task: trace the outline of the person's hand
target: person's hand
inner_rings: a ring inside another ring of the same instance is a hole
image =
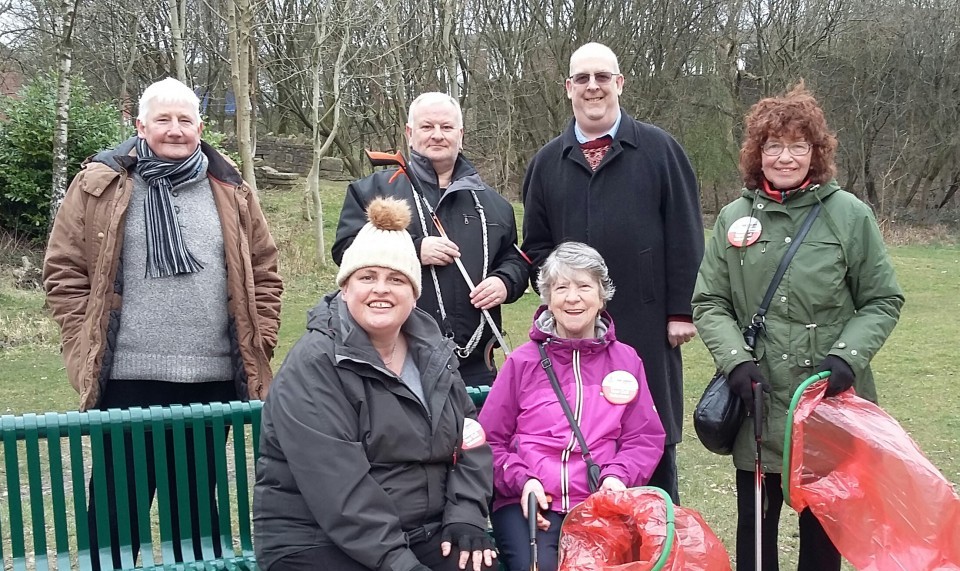
[[[454,258],[460,257],[459,248],[455,243],[446,238],[435,236],[428,236],[421,239],[420,250],[420,260],[422,265],[431,265],[446,266],[453,262]]]
[[[528,494],[534,494],[537,499],[537,503],[541,511],[549,509],[551,499],[545,492],[541,482],[535,478],[531,478],[525,484],[521,494],[521,505],[522,513],[525,519],[529,519],[528,508]],[[538,512],[537,517],[537,528],[543,531],[549,530],[550,522],[543,514]]]
[[[818,367],[817,372],[830,371],[827,389],[825,393],[825,397],[832,397],[849,389],[853,386],[855,379],[855,374],[849,364],[840,357],[833,355],[828,355]]]
[[[612,476],[608,476],[603,479],[600,486],[599,491],[613,491],[613,492],[626,490],[627,486],[619,479]]]
[[[771,393],[771,388],[769,382],[764,378],[760,369],[756,363],[751,360],[742,363],[736,366],[730,373],[726,379],[731,390],[741,398],[747,408],[748,414],[752,414],[754,406],[753,387],[753,383],[759,383],[762,387],[763,391],[767,393]]]
[[[472,567],[474,571],[480,571],[482,566],[492,567],[496,556],[493,541],[484,529],[467,523],[451,523],[444,526],[441,535],[441,552],[444,557],[450,556],[453,546],[459,548],[459,569],[466,569],[471,557],[473,563]]]
[[[505,302],[507,298],[507,288],[502,279],[496,276],[491,276],[480,282],[470,293],[470,301],[476,309],[485,310],[489,310],[496,306]]]
[[[691,340],[695,337],[697,332],[694,324],[686,321],[667,321],[667,335],[671,348],[675,348]]]

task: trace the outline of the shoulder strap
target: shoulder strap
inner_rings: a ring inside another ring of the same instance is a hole
[[[745,339],[748,345],[754,348],[757,333],[763,330],[763,320],[776,290],[799,247],[812,226],[822,207],[822,203],[818,202],[811,209],[805,218],[799,230],[792,240],[791,244],[781,261],[767,289],[757,313],[753,316],[751,324],[745,334]]]
[[[553,370],[551,361],[547,355],[544,342],[538,345],[541,357],[541,366],[546,372],[550,380],[559,402],[576,437],[581,449],[581,453],[585,461],[592,462],[589,450],[582,434],[559,384],[559,382]]]

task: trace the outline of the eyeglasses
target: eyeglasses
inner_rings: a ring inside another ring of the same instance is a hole
[[[614,77],[618,76],[621,74],[609,72],[598,72],[594,73],[576,73],[568,78],[576,85],[588,85],[592,76],[597,85],[605,85],[610,83]]]
[[[807,142],[798,142],[787,144],[776,142],[766,142],[761,148],[763,154],[770,156],[780,156],[786,148],[792,156],[803,156],[808,154],[813,146]]]

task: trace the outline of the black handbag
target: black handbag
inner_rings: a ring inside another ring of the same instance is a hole
[[[599,488],[601,472],[601,468],[593,461],[584,438],[568,404],[553,370],[551,361],[547,355],[544,344],[540,343],[538,347],[541,355],[541,365],[550,380],[559,402],[580,446],[582,457],[587,466],[588,486],[590,493],[596,492]]]
[[[746,413],[742,399],[731,390],[722,371],[717,371],[707,385],[694,411],[693,420],[694,428],[699,440],[709,451],[721,455],[732,454],[735,441]],[[758,336],[764,332],[765,315],[774,294],[786,270],[821,209],[821,203],[817,202],[807,216],[780,263],[766,291],[761,304],[750,325],[743,331],[744,341],[751,351],[755,348]]]
[[[745,415],[743,400],[730,389],[725,376],[722,372],[718,371],[707,385],[694,411],[693,423],[698,438],[705,448],[716,454],[723,455],[732,454],[734,442]]]

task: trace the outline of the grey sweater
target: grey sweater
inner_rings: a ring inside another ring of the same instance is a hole
[[[159,278],[146,277],[146,243],[144,203],[148,187],[143,179],[134,174],[133,193],[127,215],[122,252],[123,301],[110,379],[155,380],[182,383],[225,381],[233,378],[228,331],[228,318],[226,273],[221,224],[204,165],[197,177],[175,188],[171,197],[186,245],[204,268],[198,272]]]

